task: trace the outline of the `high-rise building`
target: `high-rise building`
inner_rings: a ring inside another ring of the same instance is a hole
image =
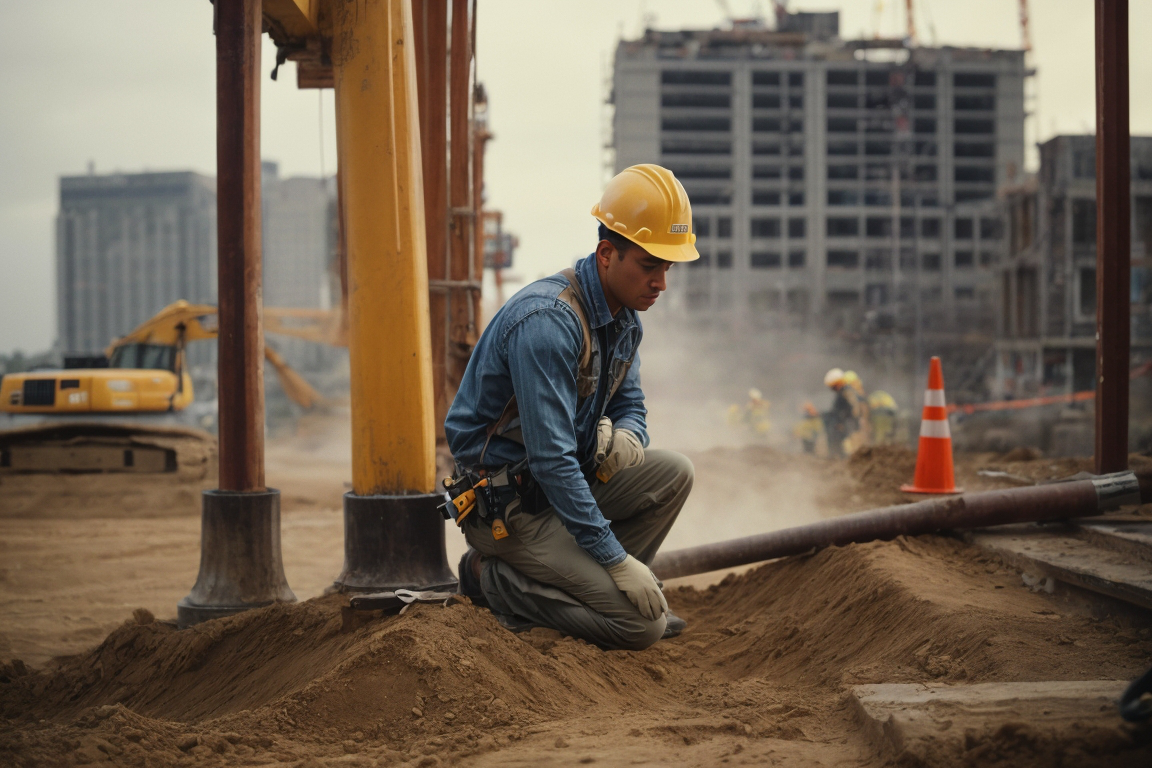
[[[57,220],[57,305],[59,345],[65,353],[100,354],[112,339],[125,334],[175,300],[214,304],[216,300],[216,196],[214,179],[189,172],[73,176],[60,178],[60,208]],[[188,350],[191,364],[208,364],[216,359],[212,345],[194,345]]]
[[[672,169],[690,194],[701,257],[671,289],[673,306],[760,319],[828,322],[847,329],[878,319],[889,327],[909,327],[916,316],[922,329],[950,332],[981,331],[990,339],[995,327],[995,263],[1003,246],[1003,227],[993,199],[998,186],[1020,180],[1024,158],[1024,56],[1022,51],[910,46],[903,41],[839,39],[837,12],[785,14],[775,31],[747,21],[727,30],[646,31],[641,38],[618,43],[611,96],[616,172],[636,163],[655,162]]]

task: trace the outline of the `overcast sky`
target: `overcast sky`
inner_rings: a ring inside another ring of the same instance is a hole
[[[98,172],[190,169],[214,175],[214,47],[209,0],[0,0],[0,209],[0,352],[44,350],[55,339],[54,220],[58,205],[58,176],[83,173],[91,161]],[[700,0],[479,0],[478,72],[488,91],[493,140],[488,147],[486,179],[489,206],[504,210],[506,227],[518,233],[521,244],[516,271],[529,279],[554,271],[591,247],[594,230],[588,210],[598,198],[603,178],[601,154],[604,82],[617,38],[637,36],[645,22],[661,28],[710,28],[722,22],[721,3]],[[1093,3],[1089,0],[1032,0],[1032,31],[1038,79],[1038,138],[1094,131]],[[263,157],[280,162],[282,175],[317,175],[335,168],[333,92],[297,91],[291,64],[276,83],[267,79],[275,48],[265,39],[262,89]],[[916,0],[922,43],[1006,47],[1021,45],[1016,0]],[[792,9],[823,10],[840,7],[842,36],[896,36],[904,30],[903,3],[896,0],[830,0],[818,3],[793,0]],[[1152,134],[1152,79],[1152,48],[1140,37],[1131,46],[1132,133]],[[1152,1],[1131,3],[1130,30],[1152,30]],[[737,15],[771,5],[766,1],[728,0]]]

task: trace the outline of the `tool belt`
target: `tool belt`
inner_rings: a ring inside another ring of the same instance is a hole
[[[528,471],[528,463],[525,459],[515,464],[493,469],[473,469],[457,464],[454,477],[443,478],[445,502],[439,506],[445,519],[455,521],[458,527],[468,522],[490,527],[494,538],[498,540],[508,536],[506,521],[509,512],[519,509],[534,515],[550,506],[547,497]]]

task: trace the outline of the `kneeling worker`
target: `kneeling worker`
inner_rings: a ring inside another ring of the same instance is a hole
[[[474,488],[478,503],[458,502],[454,512],[470,546],[458,567],[462,593],[486,602],[501,623],[512,629],[547,626],[609,649],[642,649],[683,629],[683,621],[669,613],[660,585],[648,567],[684,504],[692,487],[693,467],[687,458],[671,451],[645,450],[648,439],[637,352],[643,333],[637,313],[649,309],[666,287],[666,273],[674,262],[697,260],[688,195],[670,171],[652,164],[629,167],[611,180],[591,214],[600,222],[596,251],[561,273],[534,282],[516,294],[494,316],[475,347],[444,427],[457,466],[453,489]]]

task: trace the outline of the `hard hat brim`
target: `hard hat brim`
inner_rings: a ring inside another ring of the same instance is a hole
[[[693,243],[687,243],[679,245],[673,245],[650,243],[635,243],[651,255],[662,260],[672,262],[688,262],[698,260],[700,256]]]

